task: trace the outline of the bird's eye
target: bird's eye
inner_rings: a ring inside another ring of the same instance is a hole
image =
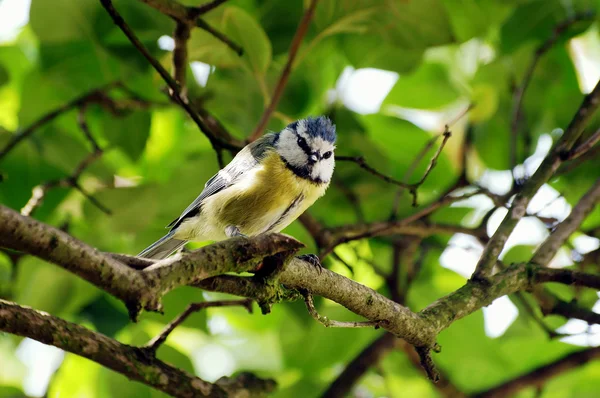
[[[330,158],[332,156],[332,152],[330,151],[328,151],[323,154],[323,158],[326,159]]]
[[[306,141],[303,137],[299,136],[298,137],[297,142],[300,147],[304,147],[307,146],[307,142]]]

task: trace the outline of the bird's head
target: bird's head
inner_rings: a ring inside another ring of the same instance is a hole
[[[334,158],[336,135],[335,125],[326,117],[322,116],[315,118],[308,118],[299,120],[290,124],[278,134],[275,144],[275,148],[288,167],[299,176],[318,183],[328,183],[331,179],[335,165]]]

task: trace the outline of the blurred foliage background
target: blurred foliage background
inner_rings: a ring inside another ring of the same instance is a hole
[[[432,203],[462,176],[501,195],[511,190],[514,175],[529,176],[600,76],[599,0],[321,0],[318,5],[277,111],[267,127],[277,132],[290,121],[310,115],[328,114],[338,128],[338,155],[364,156],[379,171],[402,180],[425,145],[450,122],[453,135],[418,194],[420,205]],[[104,251],[135,254],[164,233],[164,228],[198,193],[206,180],[219,169],[209,141],[166,94],[164,82],[109,18],[97,0],[32,0],[27,25],[0,46],[0,148],[13,136],[49,112],[93,90],[102,89],[104,94],[84,107],[65,112],[14,148],[1,162],[0,202],[20,211],[30,199],[33,187],[69,176],[93,149],[80,128],[82,119],[104,152],[78,178],[82,188],[110,212],[103,211],[76,189],[66,186],[49,190],[34,218],[67,229],[72,235]],[[194,315],[159,349],[158,357],[210,381],[243,369],[278,380],[277,397],[318,397],[352,359],[384,332],[370,329],[327,329],[310,318],[301,302],[276,305],[267,317],[238,308],[218,308]],[[244,140],[258,123],[288,56],[289,46],[308,1],[231,0],[206,15],[203,19],[245,49],[242,57],[203,30],[194,29],[189,44],[188,95],[197,110],[211,113],[231,135]],[[434,358],[444,375],[458,390],[468,394],[483,390],[587,345],[600,345],[600,330],[553,315],[544,319],[549,328],[579,334],[562,340],[551,338],[517,300],[505,300],[453,324],[438,340],[444,350]],[[130,344],[144,344],[191,302],[221,297],[190,288],[177,289],[165,297],[165,315],[145,313],[137,325],[129,322],[125,308],[114,298],[61,269],[32,257],[15,258],[0,252],[0,296],[76,322]],[[0,334],[0,397],[29,396],[68,397],[151,397],[162,395],[84,359],[6,334]],[[392,211],[398,190],[348,162],[338,162],[331,189],[309,212],[326,226],[388,220]],[[434,235],[419,243],[414,279],[407,290],[406,304],[416,311],[463,285],[482,245],[463,236]],[[596,157],[554,179],[532,203],[531,214],[503,255],[506,263],[524,259],[550,230],[536,215],[561,220],[600,173],[600,160]],[[352,390],[356,397],[443,397],[401,350],[394,350],[368,372]],[[384,274],[391,269],[395,236],[341,244],[324,265],[389,296]],[[174,21],[139,1],[115,0],[114,5],[153,55],[170,71]],[[600,391],[600,363],[593,362],[551,379],[538,394],[533,386],[523,391],[519,397],[593,397]],[[494,204],[482,196],[436,211],[432,220],[454,225],[477,226]],[[571,265],[599,244],[600,212],[598,208],[555,261],[557,266]],[[517,140],[511,138],[516,95],[534,59],[537,63],[522,101]],[[553,287],[562,298],[592,308],[598,299],[596,293]],[[357,319],[334,302],[317,301],[321,313],[335,319]],[[297,221],[285,231],[316,250],[312,238]],[[415,213],[409,193],[399,195],[398,218]],[[437,144],[417,164],[410,181],[420,179]],[[20,2],[0,3],[3,19]],[[486,221],[490,230],[503,214],[500,208]],[[517,147],[511,161],[511,141]]]

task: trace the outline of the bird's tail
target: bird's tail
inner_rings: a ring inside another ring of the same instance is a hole
[[[148,247],[139,254],[138,253],[138,257],[153,259],[164,259],[172,253],[187,243],[187,241],[185,240],[174,239],[171,233],[169,233]]]

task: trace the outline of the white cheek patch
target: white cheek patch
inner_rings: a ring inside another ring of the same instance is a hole
[[[281,134],[279,140],[277,144],[279,154],[290,164],[297,167],[301,167],[307,164],[308,160],[307,156],[297,144],[297,139],[295,135],[292,131],[288,130],[284,130]]]

